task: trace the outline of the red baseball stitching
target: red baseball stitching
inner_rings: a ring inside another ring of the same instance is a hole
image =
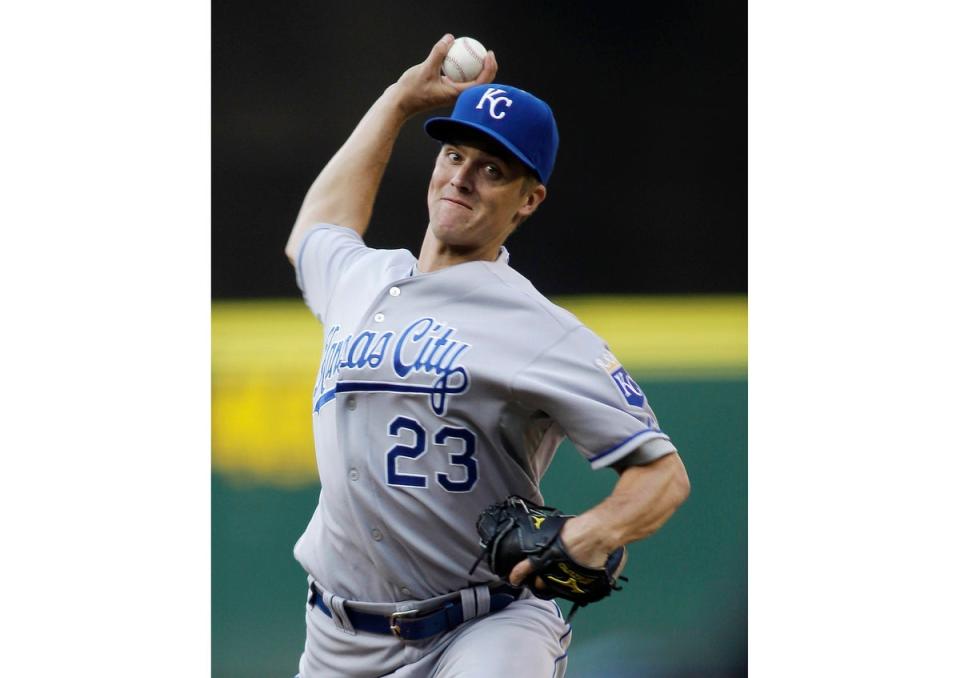
[[[484,59],[483,57],[477,55],[473,50],[469,42],[465,40],[461,43],[468,53],[480,62],[482,67]]]
[[[445,59],[450,61],[457,69],[460,73],[460,78],[461,76],[463,82],[467,80],[466,74],[461,65],[452,57],[448,55]]]

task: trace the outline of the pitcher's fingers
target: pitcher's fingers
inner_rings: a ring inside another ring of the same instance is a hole
[[[426,61],[429,66],[439,71],[442,65],[444,59],[454,41],[454,36],[448,32],[434,45]]]
[[[448,83],[461,92],[477,85],[492,82],[495,75],[498,69],[494,53],[489,50],[485,56],[483,68],[474,80],[463,82],[455,82],[443,75],[442,80],[446,83]]]
[[[485,56],[483,68],[475,80],[473,84],[480,84],[492,82],[498,70],[498,66],[494,52],[489,49]]]
[[[513,568],[509,576],[509,580],[512,585],[517,586],[521,585],[524,580],[533,572],[533,565],[531,559],[524,559]]]

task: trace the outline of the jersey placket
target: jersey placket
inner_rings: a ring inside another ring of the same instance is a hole
[[[379,394],[359,390],[354,392],[337,393],[337,424],[341,434],[340,447],[345,457],[349,489],[347,493],[358,534],[365,534],[362,546],[376,566],[377,572],[393,590],[394,595],[409,599],[411,592],[406,581],[401,582],[393,575],[398,572],[397,566],[406,561],[405,554],[389,528],[390,520],[381,507],[379,495],[383,460],[386,450],[374,449],[377,444],[363,444],[372,439],[377,439],[370,428],[373,424],[369,416],[370,398],[377,398]],[[408,280],[399,280],[386,285],[377,295],[354,327],[353,336],[358,336],[365,331],[383,332],[398,330],[397,318],[402,318],[402,311],[392,302],[403,294],[401,287]],[[352,372],[340,371],[338,381],[351,381]],[[364,380],[369,380],[369,374],[359,371]],[[383,363],[388,363],[393,357],[384,356]]]

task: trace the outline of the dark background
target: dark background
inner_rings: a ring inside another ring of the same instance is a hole
[[[282,249],[308,186],[379,94],[409,66],[422,61],[444,32],[475,37],[496,53],[500,68],[496,80],[528,89],[550,103],[559,123],[561,144],[546,203],[508,242],[512,263],[544,293],[741,293],[747,290],[746,149],[747,95],[746,3],[670,1],[633,4],[570,2],[351,2],[213,0],[213,243],[212,290],[215,298],[299,295]],[[421,130],[424,114],[404,127],[385,177],[367,238],[370,246],[418,250],[426,224],[426,188],[437,147]]]

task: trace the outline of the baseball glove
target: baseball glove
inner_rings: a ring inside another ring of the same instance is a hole
[[[512,496],[503,502],[490,506],[481,513],[476,524],[483,550],[470,570],[471,574],[484,558],[495,573],[506,579],[515,565],[525,558],[531,558],[535,570],[524,582],[536,596],[547,599],[560,597],[574,602],[570,617],[581,607],[604,598],[614,590],[620,590],[617,579],[627,580],[619,575],[626,562],[626,550],[622,546],[609,555],[605,568],[587,567],[574,560],[566,550],[559,534],[565,522],[575,516],[563,514],[554,508],[537,505],[518,496]],[[547,588],[538,590],[534,584],[539,576]]]

